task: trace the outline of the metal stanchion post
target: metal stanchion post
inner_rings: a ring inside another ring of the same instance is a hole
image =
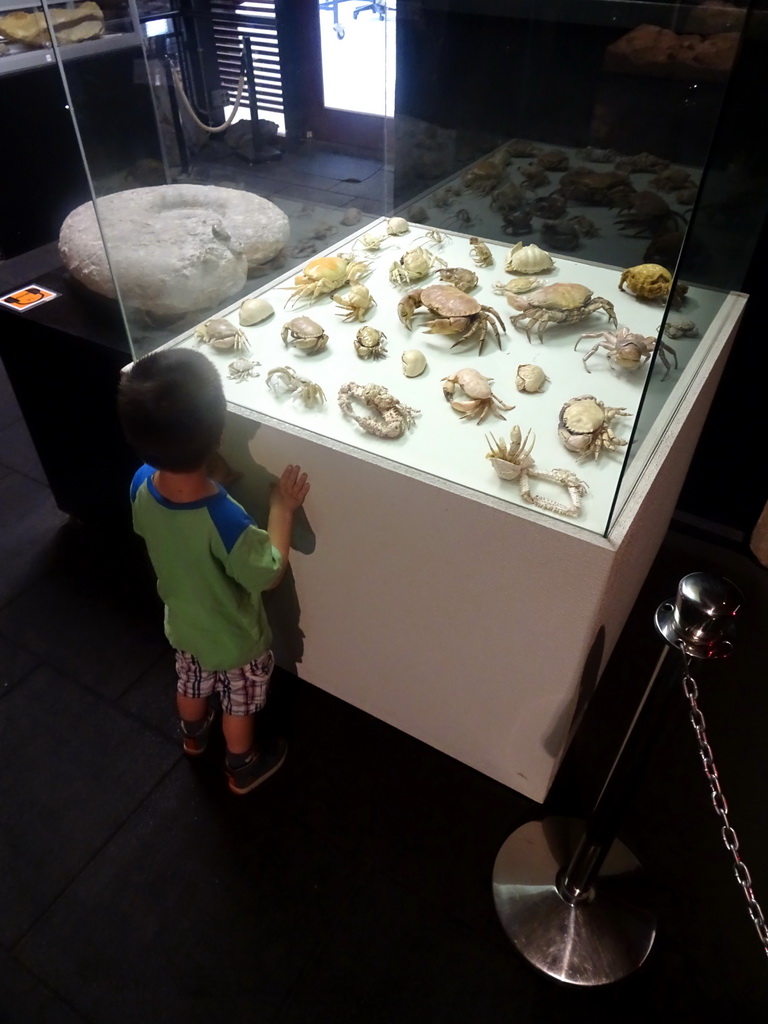
[[[742,603],[740,591],[729,581],[704,573],[694,573],[680,580],[675,601],[663,603],[656,612],[656,627],[668,646],[663,651],[589,819],[586,823],[562,817],[526,823],[509,837],[500,849],[493,871],[493,895],[501,923],[517,950],[538,969],[562,982],[585,986],[607,984],[630,974],[641,965],[649,953],[655,937],[656,924],[638,862],[630,850],[615,838],[621,816],[654,742],[658,724],[673,685],[679,683],[689,658],[723,658],[732,652],[733,620]],[[682,652],[683,660],[675,658],[672,648]]]

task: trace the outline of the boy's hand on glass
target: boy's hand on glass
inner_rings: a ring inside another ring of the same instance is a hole
[[[278,503],[292,512],[296,511],[303,503],[310,488],[306,473],[301,472],[300,466],[289,465],[285,469],[280,478],[274,486],[271,497],[272,503]]]

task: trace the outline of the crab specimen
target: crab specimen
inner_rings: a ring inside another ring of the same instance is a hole
[[[237,351],[249,348],[248,341],[244,333],[237,327],[224,318],[212,318],[197,327],[194,333],[195,339],[201,344],[208,344],[219,351],[233,350]]]
[[[615,223],[621,232],[632,231],[632,237],[653,237],[676,229],[680,223],[685,223],[682,215],[672,210],[664,199],[655,192],[645,190],[628,195],[619,208]]]
[[[265,320],[274,313],[274,307],[265,299],[258,297],[252,297],[246,299],[241,302],[238,312],[239,322],[241,326],[253,326]]]
[[[649,173],[658,174],[668,169],[670,165],[669,161],[646,152],[642,152],[633,156],[624,156],[617,160],[614,168],[618,171],[628,173]]]
[[[569,164],[569,159],[567,155],[563,150],[557,149],[546,150],[538,154],[536,161],[543,169],[553,171],[567,171]]]
[[[388,234],[380,235],[375,235],[372,233],[365,233],[354,242],[353,247],[359,245],[367,251],[376,251],[380,249],[383,243],[387,241],[389,236]]]
[[[412,283],[427,276],[437,267],[447,267],[447,262],[423,247],[418,247],[406,251],[400,259],[392,264],[389,271],[389,278],[392,284],[399,285]]]
[[[386,335],[382,332],[370,326],[366,326],[359,329],[353,341],[354,347],[358,356],[363,359],[367,359],[371,358],[376,359],[386,356],[387,352],[385,343],[386,339]]]
[[[462,176],[461,181],[467,190],[476,194],[484,196],[492,192],[500,182],[504,174],[504,167],[502,163],[491,160],[483,160],[470,167]]]
[[[525,140],[517,139],[512,139],[505,143],[502,150],[509,159],[528,157],[533,157],[538,154],[539,149],[536,145]]]
[[[349,283],[356,283],[369,273],[371,269],[370,264],[365,261],[356,259],[351,253],[342,255],[318,257],[308,262],[302,273],[294,277],[294,285],[288,288],[294,293],[289,301],[297,302],[304,299],[314,302],[325,295],[332,293]]]
[[[459,208],[442,222],[446,226],[458,227],[460,229],[470,228],[474,223],[474,218],[470,211],[465,208]]]
[[[410,330],[413,316],[422,306],[438,318],[426,322],[426,333],[435,334],[458,335],[452,347],[463,341],[478,341],[481,354],[489,327],[501,348],[500,330],[506,333],[501,315],[493,308],[482,304],[453,285],[432,285],[412,292],[405,296],[398,305],[398,315],[402,323]]]
[[[661,265],[652,263],[645,263],[624,270],[620,277],[619,287],[622,291],[626,289],[637,298],[646,299],[659,299],[664,300],[671,294],[673,277],[671,273]],[[687,286],[677,283],[672,298],[674,305],[681,305],[687,292]]]
[[[434,245],[437,249],[446,243],[446,236],[439,230],[435,228],[431,228],[420,238],[415,239],[417,242],[422,241],[422,238],[425,245]]]
[[[601,149],[589,146],[583,149],[577,150],[575,154],[576,158],[584,161],[598,163],[612,163],[617,160],[618,154],[613,149]]]
[[[607,331],[583,334],[577,341],[574,347],[575,351],[583,338],[601,338],[583,357],[583,363],[586,370],[590,372],[587,362],[600,348],[605,350],[610,365],[613,369],[636,370],[647,360],[655,349],[657,344],[656,339],[650,336],[644,337],[624,327],[615,332]],[[667,370],[662,380],[666,380],[672,368],[666,354],[671,353],[676,369],[678,365],[676,351],[662,341],[659,341],[659,358]]]
[[[407,233],[410,229],[408,221],[401,217],[391,217],[387,222],[387,234],[390,236],[398,236]]]
[[[545,221],[541,227],[541,238],[548,246],[560,251],[572,251],[579,247],[580,239],[579,231],[571,220],[562,219],[558,221]]]
[[[530,343],[531,340],[531,328],[538,324],[536,332],[540,341],[543,342],[543,333],[553,324],[571,324],[580,322],[598,310],[603,310],[613,324],[617,326],[617,319],[613,305],[605,298],[596,295],[587,287],[577,283],[560,282],[544,287],[523,296],[507,297],[510,304],[521,312],[511,318],[512,325],[516,327],[521,323]]]
[[[652,179],[650,183],[652,187],[660,189],[662,191],[669,192],[696,187],[696,182],[687,171],[681,168],[669,168]]]
[[[326,346],[328,342],[328,337],[321,326],[307,316],[298,316],[282,326],[281,336],[284,344],[289,347],[294,347],[305,352],[309,355],[321,352]]]
[[[596,237],[599,233],[599,229],[595,223],[588,217],[584,215],[575,215],[567,218],[567,222],[573,224],[582,236],[588,238]]]
[[[518,391],[525,393],[540,393],[544,391],[544,384],[551,381],[540,366],[536,364],[522,364],[518,366],[515,381]]]
[[[443,392],[451,407],[462,414],[462,418],[471,418],[478,417],[477,424],[481,423],[490,411],[499,418],[506,419],[498,409],[508,411],[514,408],[501,400],[493,393],[490,386],[494,380],[471,368],[466,368],[443,378]],[[453,398],[457,387],[462,390],[468,401],[459,401]]]
[[[532,215],[529,208],[525,208],[506,213],[502,215],[502,230],[505,235],[516,235],[529,234],[533,231],[532,222]]]
[[[533,215],[539,217],[550,220],[557,220],[563,217],[567,207],[567,203],[565,198],[564,198],[556,192],[545,196],[539,196],[532,201],[530,209]]]
[[[564,173],[560,179],[558,191],[564,198],[589,205],[610,207],[625,201],[627,196],[635,191],[627,174],[614,171],[599,172],[587,167],[578,167]]]
[[[523,500],[537,507],[563,516],[574,517],[578,515],[581,507],[581,500],[588,490],[587,485],[571,471],[563,469],[544,471],[536,469],[531,453],[535,444],[535,436],[530,429],[523,438],[520,427],[516,425],[511,429],[509,443],[486,434],[486,440],[490,450],[486,454],[498,476],[505,481],[518,480],[520,487],[520,493]],[[570,499],[570,506],[542,496],[534,495],[530,492],[529,478],[545,480],[558,484],[566,488]]]
[[[256,367],[261,365],[258,361],[250,360],[242,357],[236,359],[228,365],[228,377],[237,381],[242,382],[252,378],[260,376],[259,372],[254,372]]]
[[[506,282],[496,282],[493,286],[494,293],[505,295],[508,301],[512,304],[513,297],[530,291],[541,286],[542,282],[541,279],[532,277],[513,278]]]
[[[497,189],[493,194],[490,201],[490,207],[493,211],[503,215],[509,215],[519,210],[528,208],[528,201],[521,188],[515,182],[509,182],[501,188]]]
[[[535,162],[522,168],[521,173],[524,179],[523,188],[533,189],[542,188],[551,183],[550,179],[544,168]]]
[[[317,384],[299,375],[289,365],[272,368],[268,373],[266,379],[267,386],[274,392],[293,393],[294,399],[298,398],[302,400],[305,405],[321,404],[326,401],[326,397],[321,387]]]
[[[565,446],[571,452],[578,453],[581,459],[592,453],[596,461],[604,449],[614,451],[621,446],[626,446],[627,441],[619,439],[609,427],[616,416],[630,416],[623,407],[608,407],[591,395],[583,395],[568,400],[559,412],[558,435]]]
[[[368,312],[376,303],[365,284],[356,283],[351,286],[349,291],[345,296],[334,295],[333,300],[345,312],[340,312],[343,322],[357,321],[362,322]]]
[[[338,401],[341,411],[355,420],[367,433],[387,439],[399,439],[414,423],[414,418],[420,410],[404,405],[383,386],[376,384],[363,385],[351,382],[342,385],[338,393]],[[357,400],[366,405],[373,415],[362,416],[354,411],[353,400]]]
[[[406,377],[414,377],[418,376],[426,369],[427,361],[424,353],[417,349],[408,349],[403,351],[401,358],[401,362],[403,373]]]
[[[489,247],[476,236],[470,237],[470,254],[473,261],[478,267],[486,267],[493,264],[493,256]]]
[[[508,252],[505,264],[505,270],[510,273],[534,274],[551,270],[554,266],[554,262],[550,254],[535,244],[525,245],[520,241]]]
[[[670,321],[665,324],[664,333],[667,337],[674,339],[682,337],[694,337],[698,336],[698,327],[693,321],[687,320]]]
[[[468,292],[477,287],[478,281],[477,274],[468,269],[462,268],[439,269],[438,275],[443,282],[453,285],[464,292]]]

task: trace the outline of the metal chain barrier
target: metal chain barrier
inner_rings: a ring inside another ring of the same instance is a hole
[[[751,875],[739,852],[739,841],[737,835],[728,818],[728,805],[720,784],[717,770],[710,745],[707,738],[705,719],[697,703],[698,691],[696,683],[690,672],[690,657],[684,654],[683,659],[685,666],[682,679],[683,689],[690,706],[689,718],[697,737],[701,759],[710,790],[715,811],[722,821],[721,833],[723,841],[733,858],[735,876],[743,891],[747,904],[749,915],[756,929],[766,955],[768,955],[768,929],[763,912],[753,890]]]

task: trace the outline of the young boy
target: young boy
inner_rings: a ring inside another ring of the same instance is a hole
[[[220,696],[229,788],[236,794],[246,794],[278,770],[286,756],[286,742],[280,741],[271,749],[255,745],[255,715],[264,705],[274,661],[270,648],[271,636],[260,594],[277,586],[287,568],[293,517],[309,491],[307,477],[298,466],[287,466],[271,493],[267,530],[259,529],[238,503],[207,474],[207,467],[218,449],[225,423],[225,400],[218,372],[204,355],[193,350],[173,349],[150,354],[134,363],[121,382],[118,395],[118,412],[126,438],[145,463],[133,479],[131,490],[134,530],[144,538],[157,578],[158,592],[165,605],[165,633],[176,652],[177,700],[185,753],[198,756],[206,747],[214,715],[208,699],[214,691]]]

